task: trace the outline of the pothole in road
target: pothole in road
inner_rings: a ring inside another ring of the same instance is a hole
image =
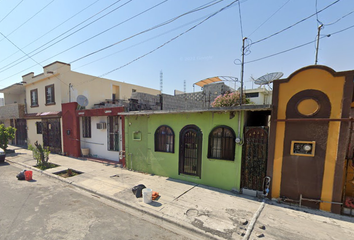
[[[59,176],[62,177],[66,178],[71,177],[82,174],[83,172],[78,171],[73,169],[67,168],[69,169],[53,173],[54,174]]]

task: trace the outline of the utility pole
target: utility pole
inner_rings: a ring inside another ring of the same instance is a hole
[[[241,71],[241,77],[240,82],[241,80],[240,98],[240,105],[242,105],[243,101],[243,83],[244,67],[244,63],[245,47],[245,40],[248,38],[246,37],[243,38],[242,50],[242,54]]]
[[[163,73],[161,69],[160,74],[160,90],[162,94],[163,88]]]
[[[319,44],[320,34],[321,29],[323,26],[323,24],[321,24],[320,26],[319,24],[317,38],[316,50],[315,65],[317,65],[318,59]]]

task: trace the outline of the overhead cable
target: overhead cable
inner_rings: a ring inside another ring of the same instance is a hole
[[[52,32],[52,31],[56,29],[76,16],[99,1],[101,0],[96,0],[96,1],[92,3],[83,9],[73,15],[50,30],[34,40],[23,47],[24,48],[28,47],[29,46],[40,39]],[[9,59],[9,58],[13,56],[17,53],[19,52],[19,50],[1,60],[0,63],[4,61]]]
[[[305,21],[306,20],[323,11],[332,6],[340,1],[341,0],[336,0],[336,1],[332,3],[324,8],[309,16],[289,26],[279,31],[257,41],[253,42],[253,44],[256,44],[263,41],[275,36],[295,26],[300,23]]]

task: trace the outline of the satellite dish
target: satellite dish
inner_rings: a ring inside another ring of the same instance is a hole
[[[270,83],[282,77],[283,75],[283,73],[281,72],[273,72],[275,73],[270,73],[263,76],[255,80],[254,81],[255,84],[261,85],[265,85]]]
[[[83,95],[79,95],[77,98],[77,103],[81,106],[82,106],[86,107],[88,104],[88,99]]]

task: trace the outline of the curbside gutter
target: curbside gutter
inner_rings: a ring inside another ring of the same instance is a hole
[[[57,175],[50,173],[44,171],[34,167],[19,162],[15,162],[11,160],[6,159],[6,162],[17,165],[19,165],[28,169],[30,169],[52,178],[56,179],[65,183],[70,184],[80,189],[91,193],[99,196],[106,199],[122,205],[138,211],[147,215],[160,219],[169,223],[185,229],[191,232],[197,233],[202,235],[209,239],[213,239],[216,240],[220,239],[206,232],[204,232],[196,228],[192,228],[192,227],[183,222],[176,222],[173,217],[164,214],[159,212],[153,212],[133,206],[126,202],[119,199],[108,196],[103,194],[96,191],[80,185],[72,181],[70,181]]]

